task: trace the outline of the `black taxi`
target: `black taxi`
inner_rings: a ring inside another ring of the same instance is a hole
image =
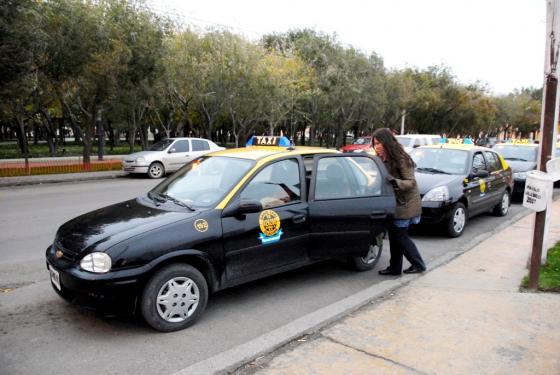
[[[537,169],[538,149],[538,144],[521,142],[511,142],[509,143],[500,143],[494,146],[493,150],[499,153],[507,162],[512,169],[514,182],[513,195],[520,198],[524,193],[525,186],[528,172],[532,171]]]
[[[468,144],[440,144],[442,145],[423,146],[413,150],[409,153],[416,164],[415,175],[422,199],[422,223],[429,224],[441,224],[450,237],[457,237],[462,234],[469,218],[475,215],[492,210],[495,215],[504,216],[508,214],[513,188],[512,171],[504,159],[492,149]]]
[[[387,171],[379,158],[368,154],[345,154],[332,150],[309,147],[277,146],[283,138],[257,137],[251,142],[256,146],[214,152],[192,161],[144,195],[82,215],[62,225],[46,252],[46,260],[54,290],[68,301],[102,310],[114,310],[118,306],[130,312],[139,311],[150,326],[161,331],[175,331],[191,325],[205,310],[209,293],[329,258],[344,258],[360,271],[373,269],[380,257],[385,229],[395,210],[395,199],[392,189],[385,181]]]

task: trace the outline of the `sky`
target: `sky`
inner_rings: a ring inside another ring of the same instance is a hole
[[[546,12],[546,0],[321,0],[285,0],[279,1],[259,0],[148,0],[148,4],[154,11],[180,18],[186,23],[202,30],[209,27],[223,28],[244,36],[250,40],[257,41],[262,35],[270,33],[282,33],[292,29],[308,28],[331,35],[335,34],[342,45],[351,46],[367,54],[374,52],[383,58],[386,67],[390,69],[401,69],[407,67],[425,68],[434,65],[447,65],[460,83],[467,84],[478,82],[485,84],[490,93],[497,95],[506,94],[522,87],[542,87],[544,78],[544,63]]]

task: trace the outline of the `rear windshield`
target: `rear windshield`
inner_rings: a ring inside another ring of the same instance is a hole
[[[357,139],[353,142],[353,144],[362,145],[366,145],[371,143],[371,138],[367,137],[361,137]]]

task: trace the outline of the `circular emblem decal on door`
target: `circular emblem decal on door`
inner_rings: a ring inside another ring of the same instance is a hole
[[[200,232],[204,232],[207,231],[208,227],[208,223],[206,220],[202,219],[199,219],[194,222],[194,226],[196,230]]]
[[[260,213],[259,220],[259,224],[261,231],[259,238],[263,244],[274,242],[278,241],[283,233],[281,229],[281,224],[279,215],[275,211],[271,210],[266,210]]]

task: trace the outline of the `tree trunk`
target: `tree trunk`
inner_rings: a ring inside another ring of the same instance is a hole
[[[55,157],[57,149],[57,140],[53,123],[52,119],[50,115],[46,109],[41,109],[40,112],[42,115],[44,125],[45,133],[45,137],[48,143],[49,151],[51,157]]]
[[[99,115],[96,115],[97,132],[98,140],[98,160],[103,160],[103,159],[105,152],[105,136],[104,125],[99,113]]]

